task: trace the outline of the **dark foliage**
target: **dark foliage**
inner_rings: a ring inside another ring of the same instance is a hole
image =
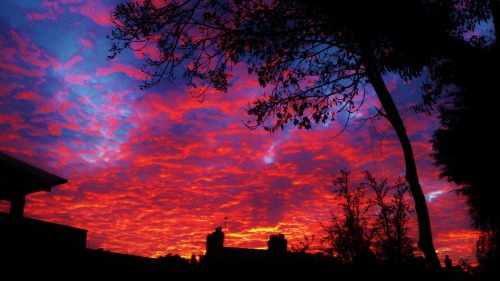
[[[440,176],[458,185],[457,194],[466,198],[473,227],[482,232],[477,245],[477,257],[483,271],[487,271],[496,276],[500,276],[497,266],[500,262],[500,206],[497,199],[497,180],[495,176],[496,170],[492,156],[498,154],[498,146],[494,129],[497,125],[495,106],[487,97],[496,95],[497,80],[500,75],[497,69],[500,62],[497,45],[490,46],[483,41],[478,41],[481,50],[471,54],[465,54],[460,60],[456,61],[454,71],[447,72],[443,80],[447,80],[453,87],[449,94],[450,102],[439,107],[441,126],[433,135],[432,142],[434,152],[432,155],[435,161],[435,165],[441,168]]]
[[[407,203],[404,196],[408,194],[408,185],[401,177],[392,185],[387,185],[387,179],[376,180],[368,170],[363,172],[364,180],[353,187],[350,181],[350,172],[342,169],[333,181],[334,188],[333,192],[341,202],[331,210],[331,220],[329,224],[320,223],[326,234],[321,241],[326,245],[325,251],[328,255],[337,257],[343,264],[361,265],[365,266],[371,264],[380,266],[399,267],[409,264],[415,260],[414,253],[414,242],[408,235],[407,221],[413,211]]]

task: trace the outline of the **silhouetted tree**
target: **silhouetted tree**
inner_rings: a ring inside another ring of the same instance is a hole
[[[330,212],[331,220],[329,225],[320,224],[327,235],[322,240],[323,243],[327,243],[327,253],[340,259],[343,263],[352,264],[359,262],[364,262],[368,252],[371,252],[372,241],[374,233],[373,229],[369,227],[369,217],[367,203],[364,201],[366,189],[360,184],[354,188],[350,187],[349,171],[341,170],[339,175],[333,179],[334,190],[333,191],[337,198],[343,200],[338,205],[341,210],[331,209]]]
[[[457,82],[461,86],[452,97],[452,102],[446,107],[440,107],[440,117],[442,126],[433,135],[432,141],[434,153],[435,164],[441,168],[440,176],[459,186],[455,191],[459,196],[465,197],[473,227],[482,232],[478,247],[477,257],[479,262],[485,265],[488,263],[497,264],[500,260],[500,206],[497,199],[497,190],[496,167],[487,160],[490,155],[498,155],[498,147],[494,130],[488,129],[496,126],[496,112],[493,104],[477,100],[477,96],[494,91],[499,73],[477,70],[498,68],[498,59],[485,58],[481,63],[479,57],[474,56],[476,67],[465,67]],[[488,266],[492,269],[499,267],[495,266]]]
[[[387,179],[383,179],[379,182],[373,177],[369,171],[364,171],[365,181],[363,184],[367,185],[375,194],[374,199],[370,198],[369,201],[372,207],[376,207],[378,209],[376,217],[375,228],[375,240],[374,244],[379,261],[387,265],[400,266],[414,259],[414,242],[408,235],[409,230],[407,224],[410,216],[414,211],[406,202],[405,197],[409,190],[407,182],[400,178],[390,187],[387,183]]]
[[[198,262],[196,254],[193,253],[191,256],[190,260],[189,261],[190,264],[193,265],[197,264]]]
[[[500,1],[487,1],[482,8],[488,10],[492,17],[493,33],[481,33],[473,35],[469,40],[473,51],[463,53],[457,58],[450,58],[445,65],[436,66],[434,78],[436,89],[448,87],[447,93],[448,103],[441,104],[439,108],[441,127],[434,133],[431,141],[433,146],[435,165],[441,169],[440,177],[458,185],[457,194],[466,198],[473,227],[481,231],[480,237],[477,243],[476,255],[481,269],[497,276],[500,274],[498,265],[500,261],[500,206],[496,197],[497,190],[496,167],[486,160],[491,155],[498,155],[498,146],[493,128],[497,126],[495,104],[488,102],[479,97],[494,93],[499,75],[498,67],[500,63],[498,44],[500,13]]]
[[[363,171],[364,180],[353,188],[350,184],[349,176],[350,172],[342,169],[339,174],[333,181],[334,188],[333,192],[343,201],[338,205],[340,209],[332,209],[330,213],[331,217],[330,224],[320,223],[326,233],[321,242],[327,244],[325,251],[330,255],[338,257],[343,263],[352,264],[359,262],[368,263],[376,261],[391,266],[400,266],[414,260],[414,242],[408,235],[408,217],[413,211],[406,202],[404,195],[408,193],[408,184],[400,178],[392,185],[387,185],[387,179],[383,179],[379,182],[373,177],[369,171]]]
[[[494,280],[490,278],[498,279],[500,275],[500,270],[498,267],[500,258],[498,252],[499,252],[498,237],[498,230],[494,229],[489,231],[483,228],[480,233],[479,239],[476,243],[476,257],[478,261],[479,265],[477,269],[474,273],[478,276],[478,280]]]
[[[480,238],[477,242],[477,257],[480,264],[489,270],[498,270],[498,264],[500,260],[500,206],[497,199],[497,192],[496,167],[486,159],[491,155],[498,155],[498,147],[494,130],[488,129],[496,126],[496,112],[493,104],[478,100],[477,96],[494,91],[498,77],[498,72],[478,71],[480,69],[496,69],[499,64],[498,54],[493,55],[493,49],[491,55],[470,57],[467,64],[457,68],[457,73],[454,79],[457,86],[450,96],[451,102],[445,106],[440,107],[441,128],[434,133],[432,140],[435,164],[441,168],[440,177],[459,185],[455,192],[460,196],[465,197],[473,227],[481,231]]]
[[[477,20],[474,13],[476,5],[485,1],[464,0],[457,3],[453,1],[448,2],[416,0],[406,1],[312,1],[222,0],[206,1],[192,0],[169,2],[157,7],[152,1],[147,0],[142,3],[130,2],[116,6],[112,19],[116,26],[110,37],[114,40],[109,58],[113,58],[125,49],[130,48],[142,53],[146,63],[142,69],[148,76],[142,88],[148,88],[159,84],[162,79],[173,80],[177,75],[176,69],[181,68],[188,85],[197,91],[194,95],[202,100],[209,87],[225,93],[230,85],[231,71],[235,63],[246,62],[249,74],[256,74],[260,85],[272,91],[267,95],[254,101],[247,112],[257,119],[246,124],[250,128],[263,127],[271,132],[283,128],[289,122],[298,127],[308,129],[315,123],[335,121],[338,114],[345,113],[349,117],[359,109],[367,92],[365,86],[370,82],[382,105],[377,112],[391,123],[401,143],[406,165],[406,176],[415,204],[419,229],[419,245],[430,267],[439,269],[440,265],[433,244],[428,209],[419,181],[411,145],[403,122],[382,77],[385,73],[392,72],[407,80],[420,75],[424,67],[432,65],[452,46],[462,44],[457,35],[463,34],[469,23]],[[149,54],[144,51],[151,44],[158,49],[158,54]],[[445,17],[458,8],[460,17]],[[429,98],[424,104],[432,104],[434,100]]]
[[[315,235],[310,236],[306,235],[304,235],[303,240],[299,240],[291,245],[291,252],[300,253],[307,253],[308,250],[310,250],[310,247],[312,243],[313,243],[315,239]]]

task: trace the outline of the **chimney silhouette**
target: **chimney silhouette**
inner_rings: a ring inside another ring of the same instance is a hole
[[[276,235],[271,235],[269,240],[268,243],[268,249],[269,253],[274,254],[285,254],[287,251],[287,241],[284,237],[284,234],[280,234]]]
[[[217,227],[213,233],[207,235],[206,240],[206,255],[213,255],[218,253],[222,250],[224,241],[224,234],[222,231],[222,227]]]

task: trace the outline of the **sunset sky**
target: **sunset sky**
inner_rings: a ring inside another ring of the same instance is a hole
[[[227,94],[212,93],[201,103],[190,97],[182,79],[146,91],[139,89],[143,75],[138,67],[143,63],[133,52],[126,52],[110,62],[105,58],[112,43],[106,37],[112,30],[110,15],[119,0],[88,1],[82,0],[28,1],[0,0],[0,151],[67,179],[69,183],[54,187],[50,193],[42,192],[28,195],[24,215],[31,218],[87,229],[87,248],[151,257],[173,253],[185,257],[205,252],[206,235],[221,225],[226,235],[225,246],[266,249],[269,235],[283,233],[290,247],[307,236],[316,235],[315,246],[323,234],[319,222],[328,223],[330,209],[337,207],[332,191],[332,177],[342,169],[350,170],[354,179],[360,178],[362,170],[370,170],[376,178],[387,178],[390,183],[404,176],[404,161],[399,143],[388,123],[382,120],[362,124],[361,119],[371,116],[376,100],[369,96],[363,110],[343,133],[336,137],[342,124],[318,125],[308,131],[287,127],[282,131],[270,134],[262,129],[251,130],[244,126],[247,104],[264,93],[254,76],[247,75],[243,65],[235,71],[233,85]],[[406,84],[391,75],[384,78],[398,104],[413,145],[421,184],[428,201],[435,245],[441,262],[448,253],[454,262],[464,258],[473,261],[477,233],[471,230],[465,203],[451,191],[457,187],[438,177],[439,170],[432,165],[430,137],[439,124],[435,117],[416,114],[410,109],[420,98],[418,81]],[[0,200],[0,211],[8,213],[10,202]],[[417,238],[414,214],[411,225],[413,239]]]

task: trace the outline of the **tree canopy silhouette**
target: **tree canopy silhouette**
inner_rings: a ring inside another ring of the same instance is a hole
[[[488,155],[498,155],[495,133],[492,129],[496,124],[496,118],[495,104],[486,102],[479,97],[494,93],[499,75],[497,69],[500,62],[500,56],[497,39],[500,32],[498,27],[500,18],[500,2],[493,0],[487,8],[491,9],[494,33],[486,33],[475,35],[470,40],[475,47],[475,52],[463,53],[461,57],[450,62],[449,71],[440,71],[435,80],[441,85],[454,85],[448,92],[449,103],[443,103],[439,107],[441,127],[434,132],[432,139],[434,164],[441,169],[440,176],[458,185],[457,194],[466,198],[473,227],[481,231],[481,235],[478,241],[476,255],[480,266],[479,270],[498,276],[499,272],[498,264],[500,260],[500,208],[496,194],[496,169],[487,159]]]
[[[336,208],[331,209],[331,220],[329,224],[320,223],[326,235],[322,238],[322,242],[326,244],[326,251],[330,256],[335,256],[344,263],[365,265],[376,262],[388,266],[401,266],[415,260],[413,242],[408,235],[408,220],[413,211],[407,203],[405,197],[409,187],[403,179],[399,178],[391,185],[387,184],[387,179],[376,180],[368,170],[363,171],[364,180],[353,186],[350,177],[350,171],[342,170],[332,181],[334,187],[333,192],[340,201]]]
[[[128,2],[117,6],[111,18],[116,26],[109,37],[113,41],[108,58],[113,59],[124,50],[130,48],[142,54],[145,62],[141,70],[148,75],[141,88],[155,87],[164,79],[171,81],[179,76],[183,77],[197,98],[203,99],[209,88],[224,92],[229,90],[233,65],[244,62],[250,75],[255,75],[261,86],[270,91],[249,105],[248,114],[256,119],[245,124],[252,129],[262,127],[272,133],[290,123],[299,128],[310,129],[313,124],[335,122],[338,114],[343,113],[349,117],[358,111],[369,91],[366,85],[371,84],[381,104],[376,113],[387,119],[393,127],[402,146],[406,167],[406,178],[415,202],[419,231],[418,245],[424,254],[430,268],[439,268],[440,264],[433,244],[430,220],[424,194],[420,185],[412,148],[406,130],[395,103],[383,80],[383,74],[394,73],[407,80],[420,76],[425,68],[433,66],[469,47],[461,38],[477,22],[489,16],[481,5],[487,0],[441,1],[424,0],[348,1],[314,1],[292,0],[284,1],[262,0],[204,0],[166,1],[160,5],[147,0],[142,3]],[[420,109],[428,112],[441,92],[426,84]],[[152,44],[157,53],[149,53],[146,48]]]
[[[333,179],[334,188],[333,193],[342,201],[338,204],[339,210],[330,210],[331,222],[327,225],[321,224],[326,235],[321,242],[328,242],[327,252],[331,251],[331,255],[337,256],[343,263],[354,264],[372,262],[367,260],[375,259],[370,248],[373,243],[373,238],[375,234],[375,230],[369,227],[370,221],[365,194],[367,189],[361,185],[353,187],[350,184],[349,171],[341,170],[339,175]]]

